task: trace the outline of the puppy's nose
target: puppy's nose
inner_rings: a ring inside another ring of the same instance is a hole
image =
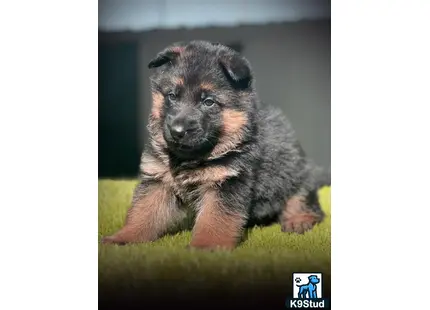
[[[177,140],[183,138],[185,135],[185,127],[182,125],[177,124],[170,127],[170,132],[173,138]]]

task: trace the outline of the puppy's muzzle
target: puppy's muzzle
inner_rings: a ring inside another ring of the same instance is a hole
[[[196,125],[195,121],[193,121],[185,117],[170,117],[168,124],[168,128],[171,135],[173,139],[177,142],[181,142],[182,139],[187,135],[191,134],[196,131],[197,131],[198,127]]]

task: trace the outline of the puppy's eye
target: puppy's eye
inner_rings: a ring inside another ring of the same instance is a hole
[[[203,102],[204,105],[208,107],[210,107],[214,105],[215,101],[211,99],[207,98],[209,99],[205,99]]]
[[[176,100],[177,96],[173,93],[169,93],[168,96],[169,100],[173,101]]]

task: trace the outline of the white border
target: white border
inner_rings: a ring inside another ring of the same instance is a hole
[[[332,2],[332,220],[332,309],[383,309],[394,308],[415,309],[422,308],[429,277],[428,264],[429,182],[429,93],[430,51],[428,38],[430,1],[341,1]],[[97,307],[97,94],[97,4],[92,1],[29,1],[25,2],[3,2],[0,8],[0,27],[2,44],[0,58],[0,89],[1,193],[0,197],[2,249],[0,257],[0,309],[42,309],[93,309]],[[411,274],[424,278],[422,290],[417,290],[410,282]]]
[[[414,293],[416,284],[411,279],[411,275],[418,275],[424,279],[429,279],[428,231],[430,202],[427,196],[430,184],[429,124],[430,88],[430,49],[428,37],[430,6],[429,1],[332,1],[332,211],[332,309],[414,309],[425,308],[423,302],[427,296]]]
[[[0,230],[2,238],[0,254],[0,309],[97,309],[98,296],[97,206],[98,202],[97,163],[97,124],[98,120],[97,57],[98,32],[97,25],[97,1],[3,1],[0,6],[0,86],[0,131],[1,151]]]

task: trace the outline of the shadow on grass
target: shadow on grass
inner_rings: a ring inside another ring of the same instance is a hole
[[[161,309],[165,307],[170,307],[190,309],[285,309],[285,300],[292,297],[292,274],[287,274],[282,281],[264,281],[244,283],[238,286],[232,286],[224,282],[201,283],[190,280],[186,277],[175,279],[151,281],[140,280],[139,284],[130,288],[122,285],[126,279],[118,278],[99,286],[99,309]],[[329,275],[324,277],[323,296],[329,299],[331,295],[330,288],[331,280]]]

